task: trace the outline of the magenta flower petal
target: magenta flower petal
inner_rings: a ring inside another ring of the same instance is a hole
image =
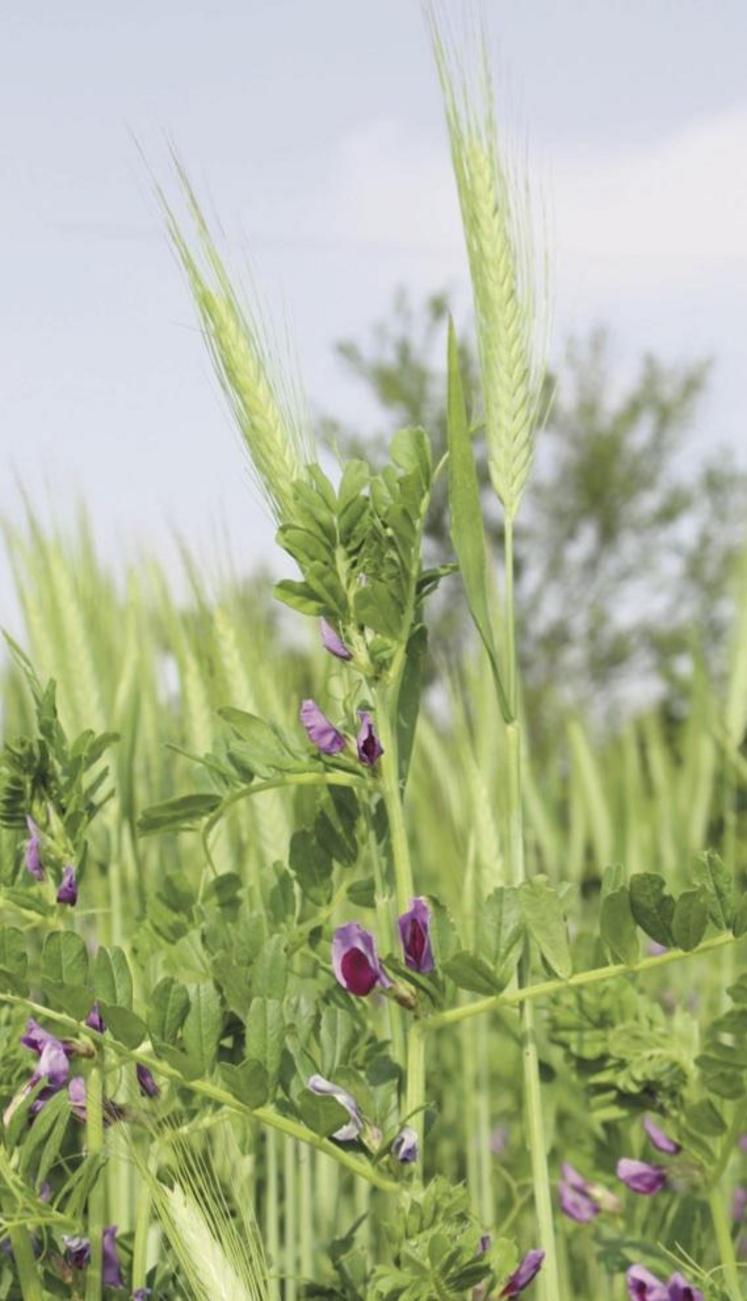
[[[626,1274],[628,1293],[631,1301],[668,1301],[668,1291],[666,1285],[641,1265],[634,1265],[629,1268]]]
[[[676,1154],[681,1151],[681,1145],[671,1138],[652,1120],[648,1116],[644,1118],[643,1127],[650,1141],[655,1148],[660,1151],[671,1155]]]
[[[398,924],[406,966],[419,973],[429,973],[435,969],[430,937],[430,927],[431,913],[426,901],[422,896],[412,900],[411,909],[399,917]]]
[[[670,1277],[668,1285],[668,1301],[704,1301],[703,1293],[698,1289],[687,1283],[681,1274],[677,1273]]]
[[[150,1070],[144,1065],[137,1063],[136,1068],[136,1074],[138,1085],[143,1095],[153,1099],[159,1097],[161,1091]]]
[[[514,1297],[518,1295],[531,1283],[539,1272],[543,1262],[545,1254],[542,1250],[534,1249],[525,1254],[517,1269],[511,1276],[501,1293],[499,1297]]]
[[[623,1158],[618,1162],[616,1170],[617,1176],[633,1192],[648,1196],[658,1193],[665,1185],[667,1180],[666,1173],[662,1168],[644,1162],[629,1158]]]
[[[357,751],[359,760],[366,765],[372,767],[385,752],[374,729],[370,713],[364,710],[358,710],[360,725],[357,737]]]
[[[44,879],[45,873],[41,858],[41,833],[38,827],[31,817],[27,816],[26,820],[29,833],[29,837],[25,844],[24,853],[24,860],[26,869],[36,880],[40,881]]]
[[[64,868],[61,882],[56,895],[57,903],[73,906],[77,903],[78,895],[78,886],[74,868],[70,864]]]
[[[357,922],[350,922],[340,927],[335,931],[332,943],[332,962],[334,973],[339,983],[349,992],[357,996],[364,997],[378,984],[386,988],[392,985],[379,960],[373,936]]]
[[[91,1249],[89,1239],[81,1236],[63,1235],[62,1240],[64,1247],[64,1258],[68,1265],[77,1270],[82,1270],[90,1263]]]
[[[336,1085],[319,1074],[314,1074],[307,1080],[307,1087],[316,1094],[322,1096],[332,1096],[347,1112],[351,1120],[332,1134],[333,1138],[340,1142],[348,1142],[355,1141],[359,1136],[363,1128],[363,1119],[357,1103],[353,1096],[340,1086]]]
[[[345,738],[334,726],[313,699],[307,699],[302,702],[300,709],[300,720],[306,731],[310,741],[323,753],[331,755],[339,753],[345,746]]]
[[[121,1271],[116,1244],[117,1226],[111,1225],[104,1229],[102,1251],[103,1260],[102,1267],[102,1281],[105,1287],[121,1288],[125,1286]]]
[[[392,1143],[392,1153],[401,1164],[413,1163],[417,1161],[419,1156],[418,1145],[418,1138],[415,1129],[409,1126],[404,1126]]]
[[[334,627],[323,617],[320,621],[321,640],[323,647],[330,653],[341,660],[348,661],[352,659],[352,654],[349,649],[345,646]]]

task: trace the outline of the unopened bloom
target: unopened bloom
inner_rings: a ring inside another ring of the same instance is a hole
[[[100,1009],[98,1001],[95,1001],[85,1020],[85,1025],[99,1033],[104,1033],[106,1028]]]
[[[731,1210],[732,1220],[736,1223],[743,1220],[747,1206],[747,1188],[738,1185],[734,1190],[732,1198]]]
[[[45,875],[41,857],[41,832],[32,818],[27,816],[26,821],[29,833],[29,837],[25,843],[24,854],[25,869],[37,880],[42,881]]]
[[[117,1226],[111,1225],[104,1229],[102,1251],[102,1281],[105,1286],[116,1288],[124,1288],[124,1281],[122,1277],[116,1244]]]
[[[155,1098],[159,1097],[161,1091],[150,1070],[145,1066],[137,1062],[136,1069],[136,1076],[139,1087],[143,1095],[151,1098]]]
[[[333,725],[313,699],[307,699],[302,702],[300,709],[300,719],[310,740],[322,753],[332,755],[339,753],[345,746],[345,738]]]
[[[80,1236],[63,1235],[62,1240],[64,1247],[64,1258],[68,1265],[77,1270],[82,1270],[90,1263],[91,1253],[90,1242],[88,1238]]]
[[[660,1151],[672,1155],[677,1154],[681,1149],[681,1145],[670,1137],[652,1120],[648,1116],[644,1118],[643,1127],[650,1141],[655,1148]]]
[[[321,1096],[331,1096],[346,1110],[350,1118],[349,1122],[342,1126],[331,1135],[339,1142],[348,1142],[355,1141],[361,1133],[363,1128],[363,1118],[357,1103],[353,1096],[340,1086],[336,1085],[319,1074],[314,1074],[307,1080],[307,1087],[314,1093]]]
[[[56,895],[56,899],[58,903],[74,906],[77,902],[78,896],[78,886],[74,868],[70,864],[64,868],[61,882]]]
[[[360,726],[357,736],[357,751],[359,760],[367,766],[373,766],[383,754],[384,750],[374,729],[370,713],[364,710],[359,710]]]
[[[330,653],[341,660],[349,661],[352,657],[352,653],[343,643],[334,627],[323,617],[320,622],[321,639],[323,647]]]
[[[591,1185],[568,1163],[563,1163],[561,1170],[561,1178],[558,1183],[559,1200],[561,1209],[564,1214],[578,1223],[586,1223],[593,1219],[599,1212],[600,1208],[591,1194]]]
[[[499,1296],[504,1297],[514,1297],[518,1295],[534,1280],[542,1265],[545,1254],[543,1250],[534,1249],[526,1253],[516,1270],[511,1276]]]
[[[416,1130],[409,1126],[404,1126],[392,1143],[392,1153],[401,1164],[413,1163],[418,1160],[418,1140]]]
[[[660,1191],[666,1183],[666,1172],[660,1167],[644,1162],[629,1158],[623,1158],[618,1162],[616,1170],[617,1176],[633,1192],[644,1195],[652,1195]]]
[[[378,957],[373,936],[357,922],[350,922],[336,929],[332,943],[332,962],[334,973],[339,983],[349,992],[358,996],[367,996],[377,983],[386,988],[392,983],[383,968]]]
[[[426,901],[422,896],[412,900],[411,909],[399,917],[398,924],[406,966],[419,973],[428,973],[434,970],[434,962],[430,937],[430,927],[431,913]]]
[[[489,1140],[489,1148],[492,1155],[497,1156],[503,1155],[507,1150],[509,1138],[509,1130],[507,1125],[500,1124],[495,1126],[491,1132]]]

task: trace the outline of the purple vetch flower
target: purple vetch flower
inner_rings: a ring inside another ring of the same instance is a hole
[[[44,880],[45,874],[41,858],[41,831],[31,817],[27,816],[26,820],[29,836],[25,844],[24,853],[24,861],[26,869],[32,877],[39,881]]]
[[[738,1185],[734,1190],[732,1198],[731,1209],[731,1214],[733,1222],[738,1223],[743,1220],[747,1206],[747,1188]]]
[[[156,1098],[160,1096],[161,1091],[150,1070],[145,1066],[137,1062],[136,1069],[136,1075],[138,1084],[142,1094],[150,1098]]]
[[[498,1296],[503,1297],[514,1297],[518,1295],[534,1280],[542,1265],[545,1255],[544,1250],[534,1249],[526,1253],[515,1272],[510,1277],[505,1286]]]
[[[50,1202],[52,1195],[52,1189],[50,1184],[45,1180],[39,1187],[38,1192],[38,1196],[41,1201],[46,1204]]]
[[[503,1124],[499,1124],[494,1127],[490,1134],[489,1143],[489,1149],[492,1155],[497,1156],[503,1155],[507,1150],[509,1138],[509,1130],[507,1125]]]
[[[85,1020],[84,1024],[99,1033],[104,1033],[106,1028],[100,1009],[98,1001],[95,1001]]]
[[[85,1079],[81,1076],[76,1076],[69,1081],[68,1088],[68,1096],[71,1109],[76,1118],[83,1122],[87,1119],[86,1099],[87,1095]]]
[[[476,1253],[477,1257],[484,1255],[490,1250],[492,1243],[492,1235],[489,1233],[485,1233],[480,1236]]]
[[[384,752],[383,748],[375,731],[370,713],[365,710],[359,710],[360,727],[356,738],[358,758],[363,764],[373,767]]]
[[[29,1018],[23,1035],[20,1038],[20,1043],[40,1056],[43,1050],[50,1042],[60,1046],[68,1057],[72,1055],[72,1047],[60,1040],[50,1032],[46,1030],[33,1018]]]
[[[681,1145],[670,1137],[652,1120],[648,1116],[644,1118],[643,1127],[649,1140],[656,1149],[664,1153],[672,1155],[679,1153],[681,1150]]]
[[[78,886],[75,871],[71,865],[67,865],[63,870],[61,882],[56,895],[56,899],[58,903],[73,906],[77,903],[78,895]]]
[[[64,1258],[67,1264],[77,1270],[82,1270],[90,1263],[91,1253],[90,1242],[88,1238],[80,1236],[63,1235],[62,1240],[64,1247]]]
[[[383,968],[378,957],[373,936],[357,922],[351,922],[337,928],[332,941],[332,965],[337,980],[348,992],[361,997],[368,995],[377,983],[386,988],[390,987],[392,983]]]
[[[37,1066],[29,1082],[29,1088],[33,1087],[43,1079],[46,1078],[50,1087],[56,1092],[63,1087],[67,1080],[69,1073],[69,1063],[67,1055],[60,1041],[50,1037],[42,1049]]]
[[[435,969],[430,937],[430,927],[431,913],[425,898],[418,897],[412,900],[410,910],[399,917],[398,925],[406,966],[419,973],[429,973]]]
[[[352,652],[345,646],[334,627],[323,617],[320,621],[321,640],[323,647],[330,653],[341,660],[348,661],[352,659]]]
[[[629,1268],[626,1274],[628,1293],[631,1301],[668,1301],[668,1287],[641,1265],[634,1265]]]
[[[600,1208],[591,1194],[591,1184],[568,1163],[561,1165],[561,1178],[558,1183],[559,1200],[561,1211],[568,1217],[579,1223],[588,1223],[599,1213]]]
[[[319,1074],[313,1074],[307,1081],[307,1087],[314,1093],[320,1096],[331,1096],[346,1110],[350,1118],[349,1122],[338,1129],[331,1136],[340,1142],[348,1142],[355,1141],[363,1130],[363,1118],[357,1103],[353,1096],[340,1086],[336,1085]]]
[[[405,1164],[417,1162],[419,1156],[417,1132],[410,1126],[404,1126],[392,1143],[392,1153],[398,1162]]]
[[[678,1272],[670,1277],[668,1285],[668,1301],[704,1301],[703,1293],[685,1280]]]
[[[660,1167],[641,1161],[629,1158],[622,1158],[618,1163],[616,1169],[617,1176],[633,1192],[648,1196],[658,1193],[665,1186],[667,1179],[666,1172]]]
[[[111,1225],[103,1230],[102,1257],[102,1281],[105,1287],[121,1288],[125,1286],[121,1271],[117,1250],[116,1237],[118,1229],[116,1225]]]
[[[323,754],[333,755],[338,753],[346,746],[345,738],[334,726],[322,711],[313,699],[305,699],[302,703],[300,709],[300,720],[312,744],[316,745]]]
[[[743,1153],[747,1153],[747,1133],[742,1133],[739,1138],[738,1145],[740,1149]]]
[[[152,1289],[145,1287],[139,1287],[132,1294],[131,1301],[147,1301],[152,1295]]]

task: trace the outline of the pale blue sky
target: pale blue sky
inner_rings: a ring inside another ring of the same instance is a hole
[[[417,0],[108,0],[4,0],[0,22],[0,245],[3,271],[0,333],[0,511],[15,518],[20,510],[14,471],[29,485],[46,484],[63,516],[78,492],[88,501],[105,557],[141,540],[168,554],[170,527],[181,529],[209,557],[216,527],[224,515],[241,562],[270,554],[272,532],[243,478],[240,454],[208,365],[183,285],[163,235],[133,134],[160,176],[168,177],[165,139],[173,139],[209,208],[220,215],[237,258],[249,255],[266,300],[292,320],[310,403],[355,417],[366,405],[331,357],[333,339],[365,330],[402,282],[418,293],[451,285],[466,302],[465,268],[436,86]],[[712,394],[699,426],[699,438],[747,449],[742,420],[747,307],[747,5],[736,0],[486,0],[502,71],[501,102],[529,137],[554,217],[555,340],[600,320],[612,326],[621,374],[644,347],[673,360],[710,354],[716,358]],[[9,605],[9,583],[0,558],[0,623]]]

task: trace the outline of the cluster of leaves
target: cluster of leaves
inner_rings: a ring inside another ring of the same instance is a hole
[[[365,668],[380,671],[389,664],[398,646],[408,639],[419,598],[437,584],[441,571],[420,572],[420,542],[433,474],[428,438],[421,428],[407,428],[396,434],[390,443],[390,462],[379,475],[373,475],[365,461],[351,460],[345,465],[337,493],[318,465],[309,467],[309,480],[293,483],[293,523],[283,524],[277,533],[280,545],[295,559],[302,573],[302,581],[284,580],[275,587],[277,598],[305,614],[322,616],[336,623]],[[371,635],[364,642],[364,630]]]
[[[479,1222],[471,1212],[465,1190],[451,1185],[441,1177],[436,1177],[421,1196],[411,1196],[405,1214],[387,1224],[393,1246],[393,1263],[375,1268],[368,1295],[386,1301],[429,1301],[434,1297],[452,1298],[461,1297],[469,1290],[482,1286],[486,1295],[508,1276],[517,1263],[517,1253],[513,1243],[503,1238],[488,1244],[481,1242],[482,1234]]]
[[[106,751],[119,737],[114,732],[95,733],[88,728],[70,741],[58,717],[55,681],[42,686],[28,657],[11,639],[5,636],[11,652],[27,683],[33,702],[36,727],[33,735],[26,735],[7,741],[0,752],[0,826],[27,832],[27,817],[33,817],[44,833],[45,864],[57,867],[70,863],[79,872],[84,868],[87,854],[87,832],[91,823],[114,793],[107,785],[109,770],[101,761]],[[22,908],[44,913],[46,906],[39,893],[28,888],[30,883],[17,860],[4,868],[5,900]]]

